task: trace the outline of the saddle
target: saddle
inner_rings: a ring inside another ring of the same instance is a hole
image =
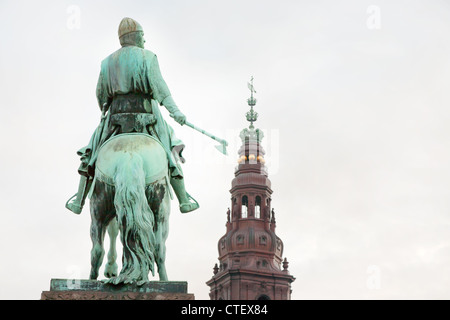
[[[119,113],[117,114],[111,114],[110,121],[110,126],[116,126],[120,127],[120,133],[132,133],[134,132],[139,133],[151,133],[151,127],[156,123],[156,119],[154,115],[149,113]]]
[[[148,185],[160,179],[166,178],[167,185],[169,182],[168,177],[167,156],[165,150],[159,141],[151,136],[145,134],[135,133],[119,134],[113,137],[101,146],[98,156],[95,171],[95,179],[99,180],[114,187],[115,171],[118,163],[122,163],[127,161],[132,157],[141,157],[143,160],[143,169],[145,173],[145,184]]]

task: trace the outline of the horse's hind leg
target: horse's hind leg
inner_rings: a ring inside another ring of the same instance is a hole
[[[165,261],[166,251],[165,240],[164,240],[157,244],[157,253],[156,262],[158,269],[159,280],[162,281],[168,281],[167,270],[166,272]],[[164,231],[161,230],[161,235],[158,234],[157,237],[161,239],[164,237]],[[168,234],[168,230],[166,230],[165,234]],[[162,229],[164,228],[160,228],[158,229]]]
[[[103,260],[104,254],[103,242],[105,233],[105,227],[103,223],[96,221],[92,221],[91,226],[91,232],[90,230],[92,243],[91,256],[91,264],[90,279],[95,280],[98,278],[99,273],[99,269],[101,265]]]
[[[90,229],[92,243],[91,258],[91,264],[90,279],[97,280],[99,273],[99,269],[103,260],[105,251],[103,245],[106,229],[109,223],[114,216],[114,211],[112,211],[111,206],[108,202],[109,199],[107,190],[108,186],[98,181],[97,181],[94,187],[94,191],[90,202],[91,214],[91,231]]]
[[[168,281],[167,273],[165,265],[166,247],[165,243],[168,236],[169,228],[170,200],[168,186],[165,182],[160,181],[159,183],[155,183],[151,188],[151,193],[148,198],[153,212],[155,216],[155,258],[158,269],[159,281]]]
[[[118,267],[116,262],[117,256],[116,245],[116,241],[119,231],[119,227],[118,225],[117,218],[113,218],[109,224],[107,230],[108,230],[108,234],[110,241],[110,248],[108,254],[108,261],[105,267],[105,271],[104,273],[105,277],[110,278],[117,276],[118,272]]]

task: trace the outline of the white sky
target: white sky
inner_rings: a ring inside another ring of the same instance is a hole
[[[64,208],[65,201],[76,191],[78,182],[76,150],[86,144],[100,117],[94,94],[101,60],[119,48],[117,26],[125,15],[140,21],[146,33],[146,47],[157,54],[162,72],[175,100],[191,122],[230,141],[229,157],[221,156],[213,146],[217,143],[166,117],[186,144],[184,169],[188,191],[202,204],[199,211],[182,216],[173,200],[166,263],[170,280],[186,280],[197,299],[209,299],[206,283],[218,258],[217,241],[225,232],[226,211],[230,204],[230,189],[240,141],[237,134],[246,126],[245,116],[249,91],[245,83],[254,75],[259,119],[255,125],[265,131],[264,143],[273,190],[272,204],[277,214],[277,233],[283,241],[290,271],[294,276],[292,299],[450,299],[450,126],[450,90],[450,2],[437,0],[247,1],[65,1],[0,1],[1,40],[0,63],[0,89],[1,95],[0,138],[2,154],[0,198],[1,214],[0,299],[39,299],[41,291],[49,289],[50,278],[88,278],[90,267],[89,206],[78,217]],[[79,20],[73,18],[72,5],[79,9]]]

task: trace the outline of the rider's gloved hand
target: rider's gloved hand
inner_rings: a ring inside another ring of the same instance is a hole
[[[175,121],[181,125],[184,125],[186,121],[186,117],[183,113],[178,110],[179,111],[175,111],[172,115],[171,113],[171,117],[173,117]]]
[[[186,116],[181,112],[179,110],[176,104],[171,96],[168,96],[163,100],[161,104],[165,106],[168,111],[170,112],[170,116],[175,119],[175,121],[181,125],[184,125],[186,121]]]

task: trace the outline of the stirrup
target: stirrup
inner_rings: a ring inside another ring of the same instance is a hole
[[[66,202],[65,207],[71,211],[76,214],[80,214],[82,211],[82,207],[74,202],[70,203],[71,200],[75,198],[76,198],[77,194],[75,194]]]
[[[181,213],[187,213],[195,210],[199,208],[199,205],[197,201],[191,196],[186,192],[187,197],[188,195],[189,200],[193,200],[194,202],[193,204],[192,202],[184,203],[180,204],[180,209]]]

